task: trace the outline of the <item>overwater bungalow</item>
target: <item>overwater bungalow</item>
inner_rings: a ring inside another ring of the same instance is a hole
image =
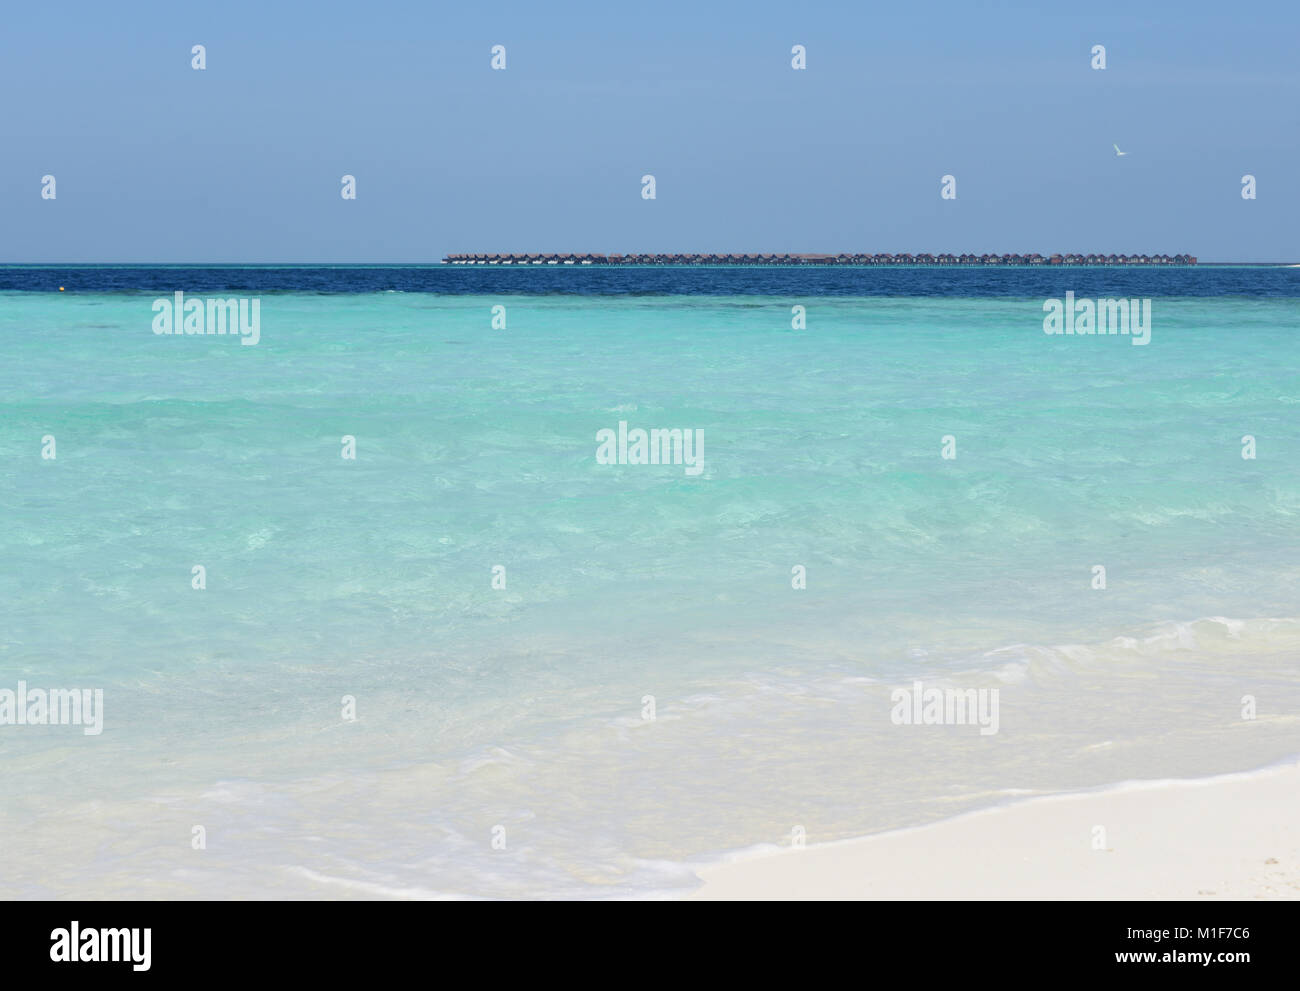
[[[843,266],[916,265],[920,266],[943,265],[1064,266],[1079,265],[1166,265],[1185,266],[1198,264],[1196,257],[1188,255],[1054,254],[1047,256],[1038,253],[962,254],[901,253],[897,255],[841,252],[837,254],[802,253],[793,254],[753,253],[696,253],[616,254],[576,253],[510,254],[452,253],[443,258],[445,264],[490,265],[738,265],[820,265]]]

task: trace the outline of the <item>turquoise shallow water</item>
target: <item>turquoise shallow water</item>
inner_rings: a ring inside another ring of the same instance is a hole
[[[1010,797],[1143,777],[1192,776],[1259,766],[1299,751],[1300,399],[1297,298],[1155,299],[1152,341],[1044,336],[1042,298],[488,297],[399,293],[263,296],[261,343],[153,335],[149,293],[0,295],[0,508],[4,508],[0,686],[103,687],[106,731],[0,726],[4,782],[0,829],[23,866],[0,879],[5,895],[619,895],[684,890],[693,865],[729,850],[785,841],[796,824],[815,842],[920,822]],[[983,738],[970,727],[895,727],[888,690],[914,680],[1000,688],[1001,731]],[[596,432],[629,426],[703,430],[705,468],[597,464]],[[790,306],[807,305],[807,329],[791,330]],[[193,825],[208,828],[208,850],[190,849]],[[1257,698],[1258,719],[1241,719],[1242,696]],[[357,721],[340,718],[342,696],[356,698]],[[356,437],[357,460],[340,458],[342,436]],[[807,589],[791,589],[792,566],[807,567]],[[207,568],[207,590],[191,589],[193,565]],[[507,329],[491,328],[494,304],[507,306]],[[57,458],[40,458],[43,436],[56,437]],[[1107,568],[1106,590],[1090,587],[1096,564]],[[1257,458],[1241,458],[1245,434],[1256,437]],[[956,459],[940,457],[944,435],[956,438]],[[506,567],[506,589],[492,589],[493,566]]]

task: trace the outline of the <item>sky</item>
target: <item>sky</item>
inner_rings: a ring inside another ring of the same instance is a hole
[[[0,38],[0,262],[425,263],[451,252],[1186,252],[1206,261],[1300,261],[1296,219],[1300,216],[1300,3],[1264,3],[856,2],[438,2],[60,1],[7,5]],[[491,48],[506,46],[506,70],[491,69]],[[339,195],[344,174],[356,176],[356,200]],[[790,67],[795,44],[806,46],[807,69]],[[190,67],[195,44],[206,46],[206,69]],[[644,174],[656,176],[656,199],[641,197]],[[1089,66],[1097,44],[1106,46],[1106,70]],[[1246,174],[1256,176],[1257,199],[1240,196]],[[956,199],[940,198],[945,174],[956,179]],[[56,198],[41,198],[44,175],[55,176]]]

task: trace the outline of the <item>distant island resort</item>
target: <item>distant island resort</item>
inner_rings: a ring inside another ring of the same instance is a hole
[[[768,265],[909,266],[1123,266],[1185,266],[1197,264],[1197,258],[1186,254],[1168,255],[1036,254],[888,254],[752,254],[702,253],[614,254],[578,253],[505,254],[455,253],[446,255],[443,260],[445,264],[528,265],[713,265],[746,266]]]

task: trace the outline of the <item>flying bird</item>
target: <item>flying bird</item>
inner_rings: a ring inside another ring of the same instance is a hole
[[[1120,150],[1116,144],[1113,144],[1114,149],[1117,157],[1122,157],[1127,155],[1128,153]]]

